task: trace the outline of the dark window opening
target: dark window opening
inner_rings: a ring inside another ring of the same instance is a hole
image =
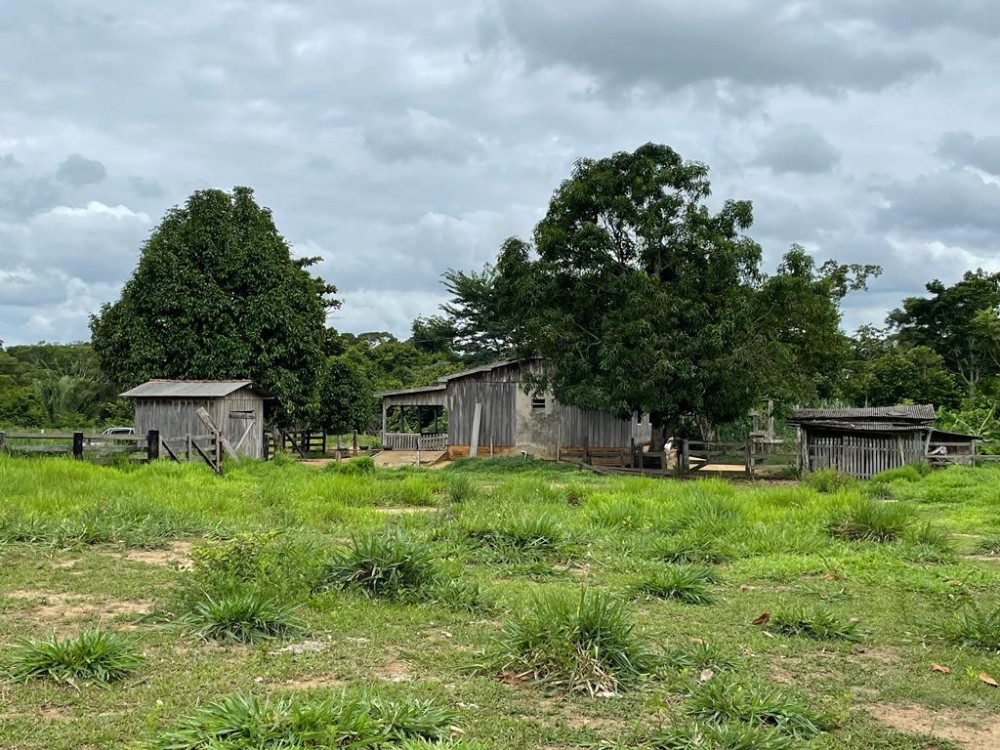
[[[546,407],[546,399],[543,397],[533,397],[531,406],[532,410],[544,410]]]

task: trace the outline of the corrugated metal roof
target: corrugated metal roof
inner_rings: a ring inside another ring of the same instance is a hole
[[[154,379],[129,390],[119,395],[126,398],[213,398],[224,397],[244,388],[249,387],[256,392],[266,398],[272,398],[271,394],[249,380],[168,380]]]
[[[896,405],[898,406],[853,408],[823,409],[802,409],[793,411],[788,421],[841,420],[885,420],[890,422],[894,420],[919,421],[933,421],[936,416],[933,405]]]
[[[522,362],[528,360],[522,359],[514,359],[500,361],[448,375],[439,378],[438,381],[442,383],[476,374],[490,371]]]
[[[384,397],[405,395],[421,393],[444,391],[447,387],[443,384],[397,390],[374,393],[374,396],[379,398]]]
[[[804,425],[805,429],[816,428],[841,432],[901,432],[926,431],[928,427],[925,423],[912,422],[908,423],[892,422],[869,421],[853,422],[849,420],[807,420]]]

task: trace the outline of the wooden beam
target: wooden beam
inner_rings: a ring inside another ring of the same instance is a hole
[[[208,411],[203,407],[199,407],[196,411],[198,417],[216,436],[223,451],[234,460],[238,462],[240,457],[222,434],[221,430],[215,423]]]
[[[482,412],[482,403],[475,403],[471,437],[470,446],[470,457],[475,457],[478,455],[479,435],[481,426]]]

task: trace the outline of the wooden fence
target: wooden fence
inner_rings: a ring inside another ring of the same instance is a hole
[[[97,462],[112,462],[116,456],[125,455],[129,461],[144,461],[155,460],[160,457],[160,437],[158,431],[153,430],[144,435],[112,435],[86,434],[81,432],[55,433],[0,432],[0,451],[18,455],[33,455],[70,456],[75,459]]]
[[[278,429],[264,435],[264,455],[269,460],[273,458],[276,451],[280,450],[304,458],[317,455],[321,456],[327,453],[328,446],[327,433],[321,430],[289,429]]]
[[[203,461],[217,474],[222,474],[222,465],[223,443],[219,433],[213,432],[208,434],[198,435],[188,435],[161,439],[162,457],[178,462]]]
[[[382,439],[382,445],[384,450],[427,451],[442,451],[446,449],[448,444],[448,435],[443,433],[422,435],[414,433],[394,433],[384,432]]]

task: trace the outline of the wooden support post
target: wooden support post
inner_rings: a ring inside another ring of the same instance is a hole
[[[160,434],[158,430],[149,430],[147,434],[147,461],[154,461],[160,459]]]
[[[753,478],[755,473],[754,460],[755,460],[754,453],[754,440],[751,435],[746,444],[745,451],[745,470],[748,477]]]
[[[589,465],[591,462],[590,458],[589,443],[589,434],[583,436],[583,463]]]
[[[186,436],[186,452],[185,450],[186,457],[186,461],[190,462],[192,459],[192,437],[190,431]]]
[[[74,459],[81,460],[83,457],[83,433],[79,432],[74,432],[72,436],[72,454]]]
[[[0,451],[4,450],[6,446],[6,433],[0,430]]]
[[[630,439],[630,468],[635,469],[636,447],[636,443],[635,438],[633,435]]]
[[[470,448],[470,457],[475,457],[478,455],[479,435],[481,426],[482,414],[482,403],[476,402],[474,410]]]

